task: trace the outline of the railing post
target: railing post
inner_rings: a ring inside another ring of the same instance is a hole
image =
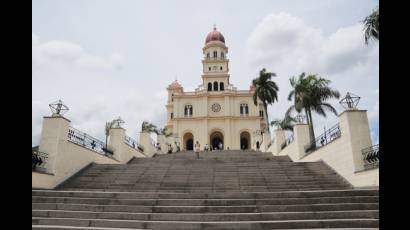
[[[364,165],[363,158],[362,149],[372,146],[370,131],[367,114],[366,110],[356,110],[346,110],[339,115],[340,121],[340,128],[342,137],[347,143],[347,147],[350,148],[354,165],[354,171],[360,171],[364,169]]]
[[[108,144],[108,148],[112,150],[114,154],[113,155],[114,159],[118,160],[118,161],[122,162],[122,147],[124,144],[125,133],[125,129],[121,127],[117,127],[115,128],[111,128],[109,129]]]
[[[151,140],[150,133],[148,132],[141,132],[140,134],[140,138],[139,143],[143,146],[145,154],[150,157],[151,156],[156,153],[156,151],[155,147],[151,144]]]
[[[66,118],[60,115],[55,115],[53,116],[47,116],[43,117],[43,121],[41,134],[39,147],[39,151],[43,152],[48,154],[48,160],[45,166],[48,173],[55,173],[55,166],[59,154],[62,154],[62,151],[64,151],[64,146],[67,142],[67,139],[70,121]]]
[[[273,155],[278,155],[281,151],[282,147],[281,149],[282,144],[285,142],[285,134],[284,130],[280,129],[276,129],[275,131],[274,129],[274,136],[275,140],[273,144]]]
[[[311,142],[309,132],[309,125],[307,124],[296,124],[294,127],[294,142],[295,142],[297,146],[298,156],[300,160],[304,155],[305,157],[305,146]]]

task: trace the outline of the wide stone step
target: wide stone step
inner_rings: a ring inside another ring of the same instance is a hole
[[[115,205],[119,204],[136,205],[154,205],[167,206],[165,205],[174,206],[178,205],[185,206],[219,206],[242,205],[268,205],[291,204],[306,204],[329,203],[377,203],[380,198],[373,196],[340,197],[303,198],[282,198],[260,199],[124,199],[102,198],[87,198],[65,197],[32,196],[32,203],[67,203],[90,204],[110,204]]]
[[[103,227],[130,228],[151,229],[188,229],[192,230],[197,229],[241,229],[245,230],[264,229],[284,229],[307,228],[324,228],[345,227],[356,228],[377,228],[379,221],[376,219],[339,219],[317,220],[295,220],[273,221],[256,221],[214,222],[208,221],[210,222],[168,221],[150,221],[128,220],[117,220],[95,219],[65,218],[46,218],[32,217],[32,225],[55,225],[78,226],[90,227],[88,226]]]
[[[96,212],[74,211],[48,210],[32,210],[32,217],[74,218],[97,219],[108,219],[131,220],[172,221],[252,221],[275,220],[302,220],[325,219],[379,219],[379,212],[375,210],[345,211],[310,212],[303,212],[251,213],[210,213],[192,214],[170,213],[141,213],[119,212]]]
[[[259,192],[282,191],[295,191],[318,190],[324,190],[341,189],[346,188],[340,185],[334,186],[323,186],[319,185],[315,186],[304,186],[282,187],[256,186],[252,186],[237,188],[229,188],[207,187],[173,187],[163,188],[156,186],[145,187],[133,186],[114,185],[102,186],[98,185],[94,186],[81,186],[71,185],[73,186],[68,186],[64,189],[90,190],[95,189],[99,190],[103,189],[111,191],[129,191],[152,192],[170,192],[180,193],[189,192],[195,193],[214,192],[218,193],[223,192]]]
[[[110,212],[132,212],[155,213],[245,213],[268,212],[294,212],[317,211],[336,211],[359,210],[378,210],[379,204],[377,203],[336,203],[306,204],[284,205],[256,205],[224,206],[160,206],[158,205],[154,206],[132,205],[111,205],[77,204],[55,203],[32,203],[32,209],[45,210],[62,210],[85,211],[92,211],[97,212],[101,211]]]
[[[142,229],[130,228],[110,228],[104,227],[106,228],[94,227],[87,227],[67,226],[47,225],[32,225],[32,229],[41,230],[90,230],[140,230]],[[329,229],[329,228],[317,228],[314,230],[378,230],[378,228],[333,228]],[[309,230],[307,229],[297,229],[300,230]],[[280,230],[285,230],[283,229],[277,229]]]
[[[123,192],[101,191],[81,191],[59,190],[32,190],[32,196],[76,197],[105,198],[139,199],[256,199],[279,198],[298,198],[321,197],[341,197],[364,196],[379,196],[379,190],[369,189],[358,189],[354,190],[348,189],[349,190],[307,191],[272,192],[257,193],[253,192],[227,193],[198,193],[194,194],[184,193],[156,193],[134,192]]]

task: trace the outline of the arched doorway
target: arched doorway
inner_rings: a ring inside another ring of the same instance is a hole
[[[245,150],[250,149],[250,136],[249,132],[245,131],[240,133],[240,149],[241,149]]]
[[[221,132],[217,131],[215,132],[213,132],[210,136],[210,144],[212,149],[219,149],[219,143],[220,143],[224,144],[223,139],[223,134]]]
[[[193,150],[193,138],[194,140],[193,134],[188,132],[189,133],[185,133],[183,137],[184,149],[188,151]]]

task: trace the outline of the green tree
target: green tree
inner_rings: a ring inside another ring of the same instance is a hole
[[[296,122],[296,119],[289,116],[285,116],[285,118],[281,119],[275,119],[269,124],[272,126],[274,126],[283,130],[286,130],[293,131],[293,127],[295,122]]]
[[[166,137],[168,137],[172,135],[172,132],[169,131],[167,127],[165,127],[160,129],[159,128],[158,133],[165,136]]]
[[[312,112],[315,112],[320,115],[326,117],[326,110],[331,112],[336,115],[337,115],[336,109],[326,101],[333,98],[339,98],[340,94],[337,90],[333,89],[328,86],[332,81],[316,76],[318,75],[310,75],[306,76],[303,72],[298,78],[294,77],[290,77],[290,83],[293,88],[289,94],[288,99],[290,102],[293,99],[294,104],[290,107],[286,113],[286,116],[290,116],[290,114],[294,109],[298,112],[304,110],[307,118],[307,122],[309,126],[309,132],[311,140],[315,140],[315,136],[313,126]]]
[[[267,73],[265,68],[263,68],[259,73],[259,77],[253,79],[252,84],[256,89],[253,95],[253,100],[255,105],[257,106],[258,104],[258,99],[260,99],[261,100],[263,104],[266,117],[266,121],[268,130],[269,130],[269,121],[267,109],[267,106],[272,104],[276,101],[278,100],[277,97],[277,93],[279,89],[277,85],[274,81],[271,80],[271,77],[277,75],[274,73],[268,72]]]
[[[379,7],[376,7],[371,14],[366,17],[363,22],[364,24],[365,37],[365,41],[366,45],[368,44],[369,40],[373,39],[378,40],[379,40]]]
[[[157,134],[158,136],[159,132],[157,126],[153,124],[146,121],[143,121],[141,129],[142,132],[146,132],[151,133],[153,132]]]

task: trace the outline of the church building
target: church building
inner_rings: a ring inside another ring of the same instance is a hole
[[[230,83],[228,49],[226,45],[224,36],[214,27],[212,31],[206,36],[205,45],[202,50],[204,55],[202,61],[203,67],[202,84],[192,92],[186,92],[180,83],[176,80],[168,86],[168,99],[166,107],[168,116],[166,127],[173,133],[182,150],[192,150],[194,145],[198,140],[202,150],[206,143],[213,149],[219,148],[219,143],[222,143],[223,149],[229,149],[233,150],[244,149],[259,149],[264,150],[270,139],[270,135],[267,126],[264,109],[260,100],[255,107],[253,100],[253,94],[255,89],[252,85],[246,90],[239,90]]]

